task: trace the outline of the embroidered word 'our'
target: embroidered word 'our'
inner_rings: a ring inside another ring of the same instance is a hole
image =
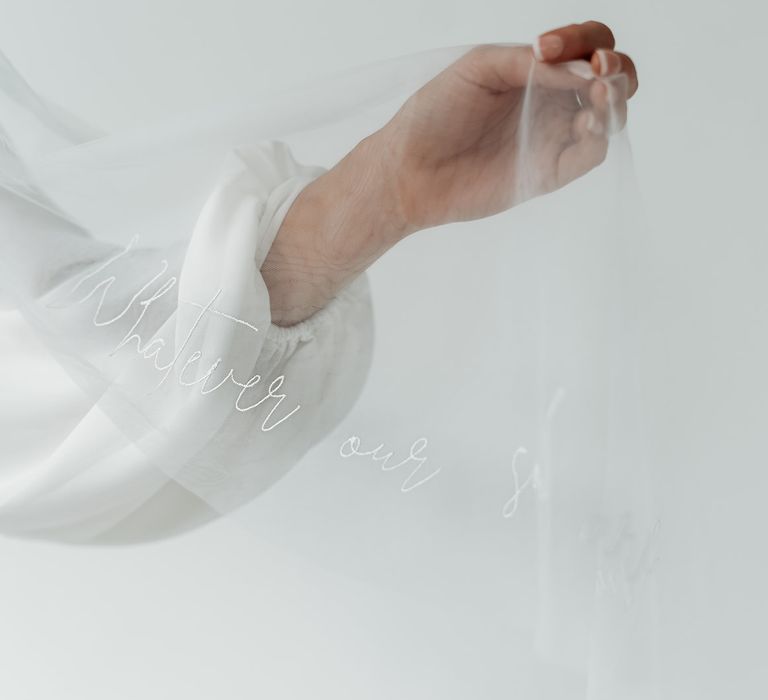
[[[341,444],[339,451],[341,457],[346,458],[354,456],[370,456],[373,460],[382,462],[381,471],[391,471],[410,463],[416,465],[401,485],[401,492],[406,493],[413,490],[436,476],[440,471],[440,467],[417,480],[417,476],[421,471],[424,464],[427,460],[427,456],[420,456],[427,446],[428,442],[426,438],[419,438],[411,445],[408,457],[396,464],[388,464],[394,453],[391,451],[384,454],[379,454],[384,448],[383,442],[372,450],[360,451],[361,439],[357,436],[351,436]]]

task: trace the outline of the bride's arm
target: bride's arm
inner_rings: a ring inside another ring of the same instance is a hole
[[[638,87],[633,62],[625,55],[613,51],[614,39],[609,27],[595,21],[545,32],[533,47],[488,45],[475,48],[416,92],[384,127],[359,143],[344,159],[302,191],[287,214],[261,270],[269,291],[273,324],[289,326],[307,318],[328,303],[336,293],[406,235],[438,224],[485,217],[503,211],[526,198],[559,188],[601,163],[607,150],[609,114],[621,127],[626,117],[626,101]],[[522,192],[521,175],[515,168],[521,145],[518,132],[522,102],[534,59],[540,63],[532,78],[543,97],[524,145],[528,162],[536,162],[535,172],[524,173],[526,191]],[[548,65],[577,59],[590,61],[595,81]]]
[[[270,295],[272,322],[282,327],[300,322],[325,306],[338,292],[386,251],[411,231],[398,204],[391,177],[381,153],[380,134],[363,140],[335,166],[308,185],[297,197],[285,217],[261,270]]]

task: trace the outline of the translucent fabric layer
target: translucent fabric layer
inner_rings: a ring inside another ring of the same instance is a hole
[[[282,328],[271,323],[269,293],[260,270],[289,208],[303,189],[392,116],[412,93],[469,50],[460,46],[370,66],[291,93],[244,99],[242,104],[124,134],[103,135],[36,95],[6,61],[2,66],[1,238],[3,429],[4,447],[0,469],[0,527],[5,534],[87,543],[152,540],[190,529],[222,514],[232,514],[258,537],[300,556],[312,566],[342,574],[377,596],[382,648],[398,642],[398,631],[383,624],[387,611],[421,608],[421,622],[412,633],[456,672],[434,688],[434,697],[519,697],[654,698],[654,570],[659,529],[643,449],[642,363],[637,350],[642,231],[636,203],[628,145],[617,113],[606,161],[562,189],[543,180],[539,157],[551,110],[578,110],[593,78],[585,61],[554,68],[529,62],[514,112],[518,178],[498,194],[504,214],[432,228],[402,241],[305,322]],[[403,669],[403,687],[421,677],[417,665]]]

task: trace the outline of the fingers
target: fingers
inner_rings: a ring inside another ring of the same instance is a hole
[[[462,76],[473,83],[492,90],[502,92],[511,89],[525,86],[530,78],[532,60],[530,50],[523,46],[481,45],[472,49],[460,59],[456,65]],[[536,83],[542,86],[557,89],[571,89],[584,88],[591,80],[560,69],[558,65],[536,64]]]
[[[613,51],[615,40],[610,28],[601,23],[592,21],[581,24],[574,24],[542,34],[536,41],[532,48],[535,58],[542,64],[560,64],[581,59],[589,60],[594,75],[600,78],[608,79],[614,76],[626,76],[626,82],[605,80],[612,86],[607,89],[610,95],[615,87],[623,92],[622,99],[629,99],[637,91],[638,85],[637,70],[631,58],[623,53]],[[614,96],[613,102],[620,101]]]
[[[580,138],[562,151],[558,160],[557,169],[557,187],[561,187],[580,177],[600,164],[605,159],[608,148],[608,139],[603,135],[594,134],[584,125]],[[588,112],[582,119],[585,124],[589,121]]]
[[[590,73],[598,78],[626,75],[628,82],[625,92],[627,100],[636,92],[638,85],[637,71],[631,58],[625,54],[613,51],[614,37],[607,26],[597,22],[589,22],[579,25],[574,25],[542,35],[532,49],[538,59],[535,78],[537,83],[543,86],[558,89],[582,89],[591,80]],[[531,50],[521,46],[483,45],[470,50],[459,62],[462,71],[472,82],[490,89],[501,91],[525,85],[530,78]],[[547,46],[547,41],[554,37],[562,46],[559,56],[553,59],[545,58],[553,53]],[[577,70],[583,66],[585,71]]]
[[[591,136],[602,136],[605,132],[605,127],[603,122],[593,109],[583,109],[578,112],[574,118],[572,124],[572,137],[575,142]]]
[[[613,49],[615,45],[615,39],[609,27],[599,22],[590,21],[580,24],[575,24],[547,32],[539,36],[532,47],[536,60],[550,62],[562,62],[582,58],[589,59],[597,48]]]
[[[629,85],[628,77],[622,73],[612,76],[608,76],[598,81],[594,81],[590,87],[588,95],[588,101],[599,121],[609,134],[614,134],[624,128],[627,120],[627,104]]]
[[[638,85],[637,71],[631,58],[625,54],[605,49],[597,49],[592,56],[591,61],[593,72],[600,77],[606,77],[614,75],[623,74],[627,76],[628,83],[627,90],[627,98],[631,97],[637,91]]]

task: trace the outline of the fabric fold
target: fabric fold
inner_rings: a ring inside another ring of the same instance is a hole
[[[370,360],[372,323],[368,285],[363,276],[312,318],[287,329],[270,324],[268,291],[258,271],[293,200],[324,169],[299,165],[284,143],[270,142],[235,149],[227,158],[219,180],[202,209],[185,250],[144,248],[138,235],[121,249],[77,235],[78,255],[61,268],[61,256],[55,253],[67,237],[48,212],[39,226],[28,218],[15,230],[55,254],[50,274],[32,285],[42,295],[32,318],[67,338],[75,334],[80,352],[87,342],[92,367],[115,381],[77,421],[57,449],[0,483],[0,519],[6,532],[52,538],[87,539],[117,528],[108,537],[118,540],[121,520],[132,538],[154,539],[214,517],[216,510],[200,496],[202,491],[225,512],[253,498],[277,478],[341,418],[359,392]],[[213,495],[217,484],[235,468],[240,472],[237,489]],[[9,193],[4,220],[30,205]],[[70,386],[72,413],[60,417],[70,422],[82,407],[77,387]],[[163,500],[162,527],[143,512],[150,501],[158,521],[157,500]],[[335,383],[324,380],[342,363],[350,366]],[[29,396],[27,421],[35,422],[35,397]],[[29,270],[21,270],[20,282],[36,279]],[[23,459],[19,452],[5,455],[9,464]],[[9,326],[21,321],[9,313],[3,317]],[[243,458],[244,441],[252,446]],[[3,365],[14,366],[13,356]]]

